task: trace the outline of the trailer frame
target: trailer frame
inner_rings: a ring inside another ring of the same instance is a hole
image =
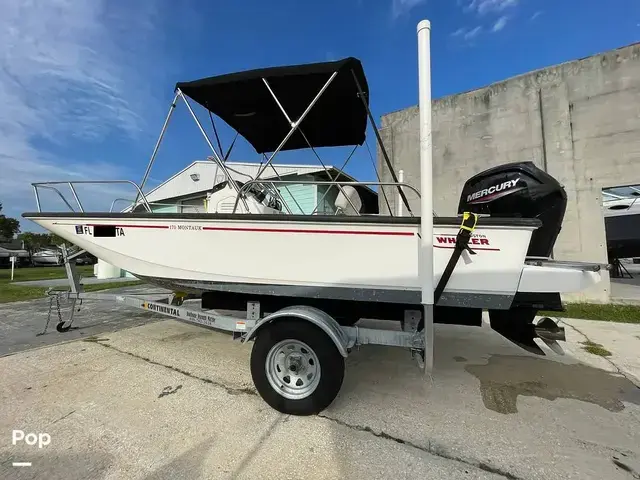
[[[247,301],[245,311],[222,312],[193,308],[183,302],[190,300],[188,295],[179,292],[142,294],[85,292],[74,260],[83,250],[70,254],[64,243],[61,248],[69,286],[63,290],[51,288],[47,293],[50,299],[49,311],[43,331],[38,335],[43,335],[47,332],[53,312],[57,314],[56,330],[62,334],[71,330],[75,315],[83,305],[84,300],[110,301],[120,305],[145,310],[180,321],[223,332],[231,333],[233,339],[243,343],[254,342],[251,357],[252,376],[258,393],[273,407],[283,413],[302,415],[317,414],[329,405],[339,392],[344,374],[344,360],[354,348],[364,345],[396,346],[408,349],[420,368],[425,368],[425,337],[419,326],[421,315],[420,310],[405,310],[403,319],[397,319],[403,329],[397,330],[351,326],[341,326],[332,316],[318,308],[304,305],[291,305],[264,316],[258,301]],[[288,395],[284,389],[286,381],[295,371],[300,372],[305,351],[310,351],[315,359],[325,358],[324,363],[331,363],[331,368],[323,368],[323,360],[316,360],[316,376],[320,378],[319,383],[305,395]],[[297,343],[300,351],[284,352],[285,360],[274,360],[269,338],[279,338],[282,330],[290,331],[292,323],[302,337],[311,338],[307,342],[294,338],[290,339],[288,348]],[[290,375],[280,374],[282,386],[278,392],[272,383],[267,385],[260,377],[274,376],[285,363]],[[61,304],[70,305],[69,314],[65,319],[61,311]],[[330,378],[329,385],[323,385],[322,378]],[[269,349],[266,355],[262,351],[266,342]],[[315,349],[307,344],[318,343]],[[322,374],[323,370],[329,370],[330,374]],[[384,322],[391,325],[396,322]]]

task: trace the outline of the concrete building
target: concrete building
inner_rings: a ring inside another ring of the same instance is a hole
[[[557,259],[607,262],[606,241],[602,211],[602,188],[640,182],[640,43],[615,50],[521,75],[480,89],[434,100],[432,104],[434,180],[434,207],[438,215],[455,215],[464,182],[473,175],[490,167],[505,163],[530,160],[560,181],[567,190],[568,204],[562,231],[553,252]],[[419,188],[419,114],[417,106],[382,116],[381,134],[395,171],[403,169],[406,182]],[[566,299],[607,302],[611,298],[609,277],[597,288]],[[392,181],[379,150],[378,163],[384,181]],[[419,200],[407,191],[414,212],[419,212]],[[380,211],[387,211],[386,205],[381,200]],[[396,195],[389,195],[390,201],[396,202]]]

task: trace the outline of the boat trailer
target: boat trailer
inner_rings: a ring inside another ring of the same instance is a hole
[[[85,292],[74,259],[84,251],[69,254],[66,245],[61,245],[63,260],[70,286],[64,290],[51,288],[47,293],[50,299],[49,311],[42,335],[47,332],[53,315],[57,317],[56,330],[61,333],[71,331],[76,311],[80,310],[84,300],[111,301],[121,305],[144,310],[207,328],[231,333],[233,339],[245,343],[253,341],[250,364],[252,378],[259,395],[273,408],[285,414],[304,415],[317,414],[326,408],[338,394],[343,382],[346,358],[353,348],[363,345],[397,346],[406,348],[421,368],[431,373],[428,365],[432,364],[433,350],[426,345],[421,312],[417,310],[404,310],[404,317],[397,322],[383,322],[395,326],[396,330],[340,325],[332,316],[318,308],[302,305],[285,307],[264,316],[258,301],[247,301],[245,311],[218,311],[191,307],[184,302],[194,299],[187,293],[111,293]],[[564,330],[549,318],[542,318],[535,327],[539,338],[558,354],[563,352],[556,340],[564,340]],[[70,307],[68,315],[63,319],[61,305]]]
[[[317,308],[309,306],[289,306],[264,316],[258,302],[248,300],[245,311],[220,312],[187,306],[190,296],[182,293],[158,293],[130,294],[85,292],[74,260],[83,250],[69,255],[66,245],[62,245],[63,260],[70,286],[64,290],[52,288],[46,293],[50,299],[49,311],[42,335],[46,333],[54,316],[57,320],[55,329],[62,334],[73,328],[74,314],[80,310],[84,300],[111,301],[121,305],[144,310],[207,328],[231,333],[233,339],[245,343],[253,341],[250,363],[252,377],[258,393],[270,406],[283,413],[301,415],[315,414],[325,409],[338,394],[344,377],[345,359],[354,347],[370,344],[408,348],[420,367],[424,369],[426,352],[423,332],[418,329],[422,312],[407,310],[401,322],[402,330],[394,330],[341,326],[332,316]],[[69,315],[63,316],[61,306],[69,307]],[[398,322],[384,322],[396,326]]]

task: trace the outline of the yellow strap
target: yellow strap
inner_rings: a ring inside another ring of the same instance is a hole
[[[460,229],[466,230],[470,232],[473,232],[476,226],[478,217],[475,213],[469,212],[463,212],[463,219],[461,224]],[[471,220],[471,222],[468,221]]]

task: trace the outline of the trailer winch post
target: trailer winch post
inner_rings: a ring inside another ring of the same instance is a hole
[[[431,106],[430,21],[424,19],[417,25],[418,47],[419,105],[420,137],[420,181],[421,202],[420,207],[421,223],[420,227],[419,274],[422,294],[421,301],[423,306],[424,324],[424,371],[426,375],[430,375],[433,369],[434,328],[433,324],[434,304],[433,247],[433,182],[432,149]]]

